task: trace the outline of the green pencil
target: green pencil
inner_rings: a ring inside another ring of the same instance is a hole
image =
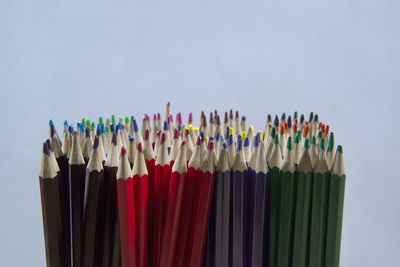
[[[295,171],[294,158],[294,153],[292,149],[292,138],[290,135],[288,138],[286,155],[284,160],[282,168],[281,189],[281,194],[280,203],[281,203],[279,215],[279,225],[277,254],[276,263],[276,267],[289,267],[291,263],[291,259],[292,253],[291,249],[292,247],[293,223],[294,203],[294,175]]]
[[[327,241],[326,250],[325,263],[325,267],[339,267],[340,257],[341,235],[342,230],[343,208],[344,203],[345,187],[346,176],[345,171],[342,146],[338,145],[331,171],[330,187],[329,196],[328,213],[327,236],[326,243]]]
[[[268,245],[269,251],[268,256],[269,266],[275,266],[275,261],[277,252],[278,240],[277,235],[279,230],[279,226],[280,192],[280,186],[282,175],[280,169],[282,165],[282,156],[279,143],[279,138],[277,133],[274,137],[274,142],[272,150],[271,157],[268,163],[270,167],[268,171],[269,187],[269,247]]]
[[[293,245],[292,266],[299,267],[303,267],[308,266],[309,244],[310,214],[312,179],[313,178],[311,157],[309,150],[309,141],[306,137],[304,145],[304,151],[299,162],[298,169],[296,193],[295,216],[294,222]]]
[[[325,147],[324,140],[322,137],[320,144],[320,152],[314,170],[313,187],[312,191],[311,218],[310,241],[310,250],[309,267],[318,267],[323,266],[325,256],[326,238],[326,234],[328,199],[330,174],[325,152]]]

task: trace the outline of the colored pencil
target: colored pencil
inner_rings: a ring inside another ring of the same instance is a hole
[[[67,254],[68,266],[72,265],[71,264],[71,256],[70,258],[71,250],[70,227],[70,209],[69,188],[68,165],[68,161],[62,151],[62,145],[52,120],[50,120],[50,140],[53,151],[56,158],[57,164],[60,170],[60,193],[62,198],[61,202],[62,206],[63,222],[64,228],[63,232],[65,233],[64,237],[67,243]]]
[[[118,209],[120,231],[121,253],[121,267],[137,267],[136,244],[135,220],[133,179],[132,171],[127,156],[127,151],[123,146],[121,149],[121,156],[117,174]]]
[[[295,208],[295,213],[293,239],[293,247],[292,266],[296,266],[303,267],[308,266],[309,250],[310,215],[312,191],[312,182],[313,178],[311,157],[309,150],[309,141],[307,137],[304,144],[304,151],[301,157],[297,170],[297,178]]]
[[[292,148],[292,137],[288,136],[287,147],[284,160],[281,171],[282,171],[281,186],[280,200],[279,223],[279,230],[277,238],[279,241],[277,249],[276,264],[277,267],[287,267],[291,266],[292,249],[293,229],[294,210],[295,188],[295,173],[294,154]]]
[[[104,234],[103,257],[102,266],[115,266],[111,263],[114,261],[114,257],[120,258],[120,256],[114,254],[114,249],[120,248],[118,235],[118,242],[115,242],[115,238],[117,230],[118,222],[117,197],[117,193],[116,176],[119,164],[119,156],[117,144],[117,138],[115,133],[113,133],[112,137],[110,150],[108,154],[107,160],[104,166],[104,180],[103,187],[105,223],[104,226]]]
[[[83,235],[84,244],[83,251],[83,266],[87,267],[92,266],[100,266],[102,259],[102,253],[95,253],[97,252],[101,252],[102,249],[96,249],[97,246],[101,246],[103,244],[102,235],[105,232],[99,233],[98,228],[102,226],[101,209],[103,208],[101,205],[102,191],[103,187],[104,173],[102,162],[102,156],[100,155],[99,144],[99,137],[96,135],[94,142],[92,151],[87,168],[88,171],[85,184],[86,188],[84,206]]]
[[[246,199],[247,193],[246,188],[247,190],[246,184],[244,178],[244,172],[247,168],[244,153],[242,149],[242,140],[240,134],[237,143],[237,151],[232,167],[232,207],[233,205],[232,214],[232,229],[233,233],[232,242],[232,266],[237,267],[246,266],[247,258],[246,259],[247,245],[247,223],[246,219],[247,215],[247,203]]]
[[[187,181],[183,195],[183,205],[181,213],[180,223],[179,228],[180,232],[178,236],[176,252],[175,261],[176,266],[185,266],[188,247],[190,236],[191,227],[192,221],[194,201],[195,200],[197,183],[199,178],[202,161],[201,153],[202,153],[201,137],[198,136],[195,149],[189,161],[188,166],[187,177]]]
[[[72,143],[70,151],[69,166],[70,199],[70,203],[71,233],[72,262],[72,266],[77,267],[83,266],[82,259],[83,261],[83,235],[82,231],[83,227],[83,212],[84,204],[85,182],[85,178],[86,170],[85,163],[78,141],[76,132],[73,132]]]
[[[168,197],[168,207],[165,222],[164,233],[162,239],[160,262],[159,267],[170,267],[174,266],[175,251],[179,228],[179,222],[181,214],[183,197],[186,182],[187,170],[185,141],[183,141],[174,164],[172,169]]]
[[[52,155],[47,143],[43,142],[43,151],[41,165],[39,175],[39,181],[41,197],[44,233],[46,256],[46,260],[47,266],[64,267],[69,266],[67,250],[67,244],[64,238],[65,234],[62,221],[63,219],[60,189],[61,185],[59,168],[54,157],[54,154]]]
[[[134,195],[135,224],[136,226],[136,245],[137,267],[147,267],[148,265],[148,198],[148,173],[143,153],[142,143],[138,143],[136,156],[133,171]]]
[[[332,166],[330,179],[327,224],[327,231],[325,261],[325,267],[338,267],[340,263],[340,257],[341,239],[343,215],[346,176],[343,155],[343,148],[339,145],[336,152]]]
[[[214,144],[211,140],[208,145],[208,149],[198,177],[198,182],[195,196],[196,196],[194,205],[193,218],[191,225],[190,238],[187,256],[186,267],[201,267],[203,263],[207,234],[208,224],[211,208],[214,184],[216,159],[214,151]]]
[[[159,266],[161,251],[162,240],[165,223],[165,218],[167,210],[168,198],[168,190],[169,186],[168,182],[170,178],[171,174],[171,170],[170,161],[168,154],[168,146],[165,141],[166,137],[165,133],[162,133],[160,141],[160,145],[155,163],[154,172],[154,203],[153,207],[154,211],[153,216],[153,225],[152,258],[152,266],[155,267]]]

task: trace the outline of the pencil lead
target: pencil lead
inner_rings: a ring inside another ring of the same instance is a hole
[[[304,114],[301,114],[300,119],[300,123],[303,123],[305,119],[304,116]]]
[[[247,147],[250,145],[249,138],[247,137],[245,137],[244,142],[244,146]]]
[[[275,138],[276,133],[276,129],[274,126],[271,130],[271,137],[274,138]]]
[[[304,148],[308,150],[310,147],[309,140],[310,139],[306,138],[304,144]]]
[[[189,125],[193,123],[193,115],[191,111],[189,114],[188,123]]]
[[[161,145],[165,142],[166,138],[166,136],[165,132],[162,132],[160,139],[160,145]]]
[[[132,143],[133,143],[135,139],[134,138],[132,135],[129,135],[128,138],[129,138],[129,142]]]
[[[292,138],[290,135],[288,138],[287,145],[287,150],[288,148],[291,152],[292,148]]]
[[[309,118],[309,120],[307,121],[312,122],[313,120],[314,114],[315,113],[311,112]]]
[[[208,143],[208,150],[213,150],[214,148],[214,144],[213,140],[209,140],[211,141]]]
[[[315,114],[313,121],[317,123],[319,122],[318,114]]]
[[[122,156],[126,155],[127,151],[126,151],[125,147],[122,146],[121,148],[121,152],[120,157],[124,157]]]
[[[241,135],[241,138],[244,140],[247,136],[247,134],[244,130]]]
[[[110,130],[113,134],[115,131],[115,125],[114,124],[110,124]]]
[[[46,154],[44,155],[50,156],[50,150],[46,141],[45,143],[44,141],[43,146],[43,154]]]
[[[128,124],[129,122],[129,117],[127,115],[125,118],[125,123]]]
[[[270,123],[271,123],[272,119],[271,115],[269,113],[267,116],[267,124]]]
[[[317,137],[321,139],[322,139],[323,135],[322,131],[320,130],[319,129]]]
[[[198,146],[200,145],[202,141],[200,136],[198,136],[196,143],[197,147]]]
[[[286,113],[282,113],[281,117],[281,121],[285,121],[286,119]]]
[[[343,147],[340,145],[338,145],[337,148],[337,152],[342,153],[343,153]]]
[[[229,114],[229,119],[232,120],[233,120],[233,111],[234,110],[230,109]]]
[[[144,141],[148,140],[150,136],[150,130],[148,129],[146,129],[144,139]]]
[[[239,119],[239,111],[236,111],[235,114],[235,119]]]
[[[231,134],[229,134],[228,139],[228,146],[229,146],[233,144],[233,135]]]
[[[279,119],[277,115],[275,115],[274,124],[274,125],[277,129],[279,126]]]
[[[112,122],[115,126],[116,123],[115,116],[116,115],[112,114],[111,119]]]
[[[334,142],[334,134],[335,133],[331,132],[329,138],[327,150],[329,152],[333,150]]]
[[[288,117],[287,124],[288,122],[288,127],[291,128],[292,126],[292,119],[290,115]]]
[[[243,121],[246,121],[246,117],[244,116],[243,115],[241,120]]]
[[[217,125],[221,125],[220,117],[218,114],[216,117]]]
[[[258,132],[255,137],[254,146],[254,147],[258,147],[260,143],[260,136]]]
[[[239,153],[242,149],[242,139],[240,135],[238,136],[237,145],[237,153]]]
[[[279,138],[277,134],[276,133],[274,140],[274,144],[277,144],[278,146],[279,142]]]
[[[314,136],[312,136],[311,143],[312,145],[316,145],[316,137]]]
[[[174,129],[174,134],[173,139],[178,139],[180,136],[180,130],[178,129]]]
[[[86,138],[90,137],[90,128],[86,127],[85,130],[85,136]]]
[[[99,145],[99,137],[97,136],[96,135],[94,141],[93,145],[93,149],[97,149]]]
[[[320,147],[322,151],[325,151],[325,143],[324,139],[321,139]]]
[[[221,133],[217,132],[215,138],[216,141],[219,141],[220,139],[220,134]]]
[[[51,143],[50,139],[46,139],[46,143],[50,151],[53,152],[52,144]]]
[[[67,120],[64,121],[64,126],[68,127],[69,126]]]
[[[136,120],[134,118],[133,123],[133,128],[135,132],[138,132],[139,130],[139,128]]]
[[[224,121],[225,124],[228,123],[228,114],[229,113],[225,112]]]
[[[137,150],[139,153],[143,153],[143,149],[142,144],[140,141],[137,145]]]
[[[204,142],[205,140],[204,132],[202,131],[201,130],[199,136],[201,137],[201,141]]]
[[[224,141],[224,143],[222,143],[222,148],[226,150],[227,149],[227,145]]]
[[[115,133],[113,133],[112,137],[112,141],[110,142],[114,145],[117,145],[117,134]]]
[[[168,131],[168,125],[167,121],[164,121],[163,129],[164,131]]]

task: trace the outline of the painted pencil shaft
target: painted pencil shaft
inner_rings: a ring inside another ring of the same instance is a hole
[[[84,204],[85,182],[85,164],[79,165],[70,165],[69,172],[70,194],[70,202],[71,234],[72,262],[72,266],[77,267],[82,266],[83,254],[82,256],[83,248],[83,235],[82,231],[83,227],[83,208]]]
[[[103,262],[102,266],[112,266],[113,257],[114,243],[116,229],[117,215],[117,194],[116,179],[117,167],[112,167],[104,166],[104,181],[103,185],[104,207],[104,216],[105,220],[104,229],[104,234],[103,257]]]
[[[261,266],[265,266],[267,258],[267,254],[265,253],[267,250],[267,229],[266,224],[267,220],[266,215],[268,200],[268,194],[269,196],[268,187],[268,180],[269,176],[262,172],[256,173],[255,188],[254,216],[252,246],[252,258],[251,262],[253,267]]]
[[[83,235],[84,233],[83,262],[83,267],[99,266],[102,258],[101,259],[102,254],[100,253],[96,253],[96,246],[99,246],[103,244],[103,240],[98,240],[103,233],[99,230],[102,224],[101,211],[101,199],[104,174],[103,170],[99,171],[89,171],[86,181],[86,194],[84,212]],[[97,249],[97,252],[102,250]]]
[[[149,228],[148,235],[148,241],[149,253],[148,252],[149,263],[148,261],[149,266],[152,266],[152,255],[153,231],[154,209],[154,203],[155,199],[154,194],[154,173],[155,161],[153,157],[152,159],[148,160],[146,158],[146,165],[148,172],[148,230]]]
[[[328,217],[326,248],[325,267],[338,267],[340,263],[340,255],[341,239],[343,215],[345,188],[346,176],[344,168],[343,156],[342,147],[338,145],[338,147],[332,167],[331,174],[329,192]]]
[[[278,238],[279,242],[277,250],[276,267],[286,267],[291,266],[292,246],[293,227],[294,199],[294,174],[290,172],[283,172],[282,175],[281,200],[280,201],[281,204],[280,209],[279,229]]]
[[[313,182],[312,196],[311,207],[311,214],[310,241],[310,251],[309,266],[312,267],[322,266],[325,261],[326,233],[327,219],[329,186],[330,177],[330,173],[321,173],[317,172],[314,173]]]
[[[42,209],[46,256],[46,262],[48,267],[66,267],[68,262],[68,257],[65,239],[59,235],[64,235],[62,228],[61,200],[60,189],[60,177],[58,175],[52,178],[47,178],[39,177],[40,190],[41,194]]]
[[[245,266],[252,266],[253,243],[254,225],[255,221],[254,220],[255,209],[256,175],[255,171],[249,167],[244,173],[246,185],[248,190],[247,201],[247,234],[247,243],[246,260]]]
[[[278,235],[279,229],[279,218],[280,204],[281,184],[282,174],[277,167],[273,167],[268,171],[269,183],[269,233],[268,256],[269,266],[275,266],[276,262],[277,248],[279,245]]]
[[[297,177],[296,199],[295,204],[295,211],[293,239],[293,247],[292,266],[304,267],[308,266],[309,248],[310,213],[312,180],[312,172],[306,173],[299,171]]]
[[[235,267],[245,266],[245,257],[244,255],[247,249],[246,226],[245,206],[246,204],[245,198],[246,196],[244,176],[242,171],[233,171],[232,179],[233,187],[233,192],[232,190],[233,198],[232,203],[233,207],[232,212],[232,227],[233,231],[232,236],[232,266]]]
[[[148,224],[148,175],[146,174],[142,176],[136,175],[133,176],[134,184],[135,212],[136,230],[136,254],[138,258],[138,267],[148,267],[148,231],[149,233]]]
[[[199,171],[200,170],[188,167],[188,171],[186,187],[184,191],[183,199],[183,203],[180,221],[179,232],[177,243],[175,262],[176,266],[185,266],[188,249],[189,240],[194,208],[193,207],[194,199],[195,201],[197,183],[198,181]]]

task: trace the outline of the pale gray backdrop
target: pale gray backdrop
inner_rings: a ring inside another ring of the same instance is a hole
[[[0,266],[45,266],[45,260],[38,178],[42,142],[48,135],[48,119],[53,118],[59,130],[65,118],[74,123],[83,116],[91,119],[112,114],[141,116],[145,113],[164,111],[165,102],[171,100],[173,112],[182,111],[186,120],[188,111],[193,111],[197,121],[201,111],[239,109],[258,129],[262,128],[268,113],[318,112],[321,120],[331,125],[338,143],[343,145],[347,169],[347,180],[342,250],[342,266],[398,266],[399,244],[399,150],[399,100],[400,34],[399,1],[381,0],[238,1],[232,0],[131,1],[51,0],[34,1],[0,0],[0,109],[2,118],[0,166],[1,174],[0,199]]]

